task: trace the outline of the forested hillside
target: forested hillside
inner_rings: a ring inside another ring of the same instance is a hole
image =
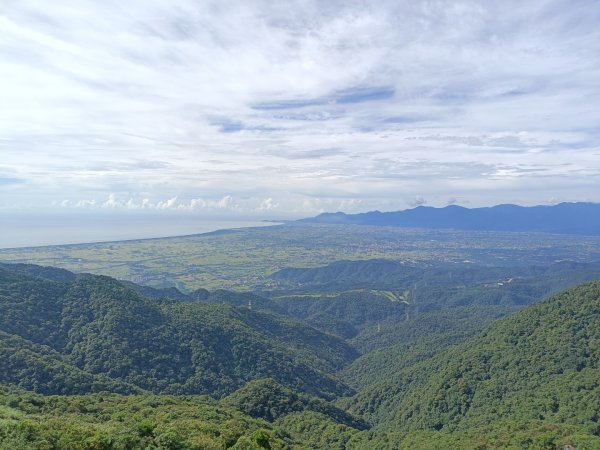
[[[544,267],[524,267],[522,278],[508,282],[506,268],[462,267],[453,278],[438,268],[426,275],[428,282],[411,289],[358,289],[345,291],[273,292],[271,296],[200,289],[186,294],[174,289],[156,289],[104,277],[30,265],[0,265],[0,448],[48,448],[117,449],[140,448],[215,449],[308,448],[315,449],[476,448],[555,448],[569,443],[579,448],[600,448],[600,280],[584,284],[537,303],[533,300],[548,289],[594,275],[595,265],[562,263]],[[368,263],[356,262],[349,265],[363,272]],[[382,271],[373,279],[386,280]],[[375,260],[376,267],[390,266]]]
[[[438,297],[444,292],[440,288],[486,287],[488,291],[481,289],[470,303],[504,303],[525,304],[540,299],[539,294],[563,289],[572,285],[596,278],[600,275],[600,263],[580,263],[569,261],[556,262],[546,265],[485,265],[475,264],[469,261],[459,264],[438,263],[422,264],[413,264],[402,261],[383,259],[369,259],[371,260],[339,261],[328,265],[306,268],[286,268],[272,273],[271,278],[279,284],[274,287],[289,292],[320,292],[330,290],[363,290],[368,289],[397,291],[401,293],[405,290],[413,291],[417,288],[420,303],[443,303]],[[460,299],[460,293],[454,291],[443,295],[447,302],[457,303]]]
[[[589,434],[599,435],[600,395],[600,282],[596,281],[571,289],[495,323],[479,336],[466,341],[444,353],[396,372],[363,390],[347,404],[354,413],[362,414],[382,429],[461,431],[473,427],[489,426],[500,420],[526,421],[539,420],[583,426]]]
[[[112,379],[104,375],[92,374],[73,365],[63,355],[48,347],[40,344],[36,344],[23,338],[0,331],[0,384],[10,385],[44,394],[77,394],[106,391],[129,394],[142,392],[140,388],[121,381]]]
[[[263,420],[257,420],[205,396],[175,397],[166,395],[122,396],[111,394],[90,394],[83,396],[42,396],[21,392],[6,392],[0,394],[0,448],[9,450],[69,449],[119,449],[158,449],[215,450],[227,448],[242,449],[278,449],[289,448],[294,444],[288,436],[275,430],[274,426]]]
[[[0,331],[5,332],[2,344],[21,348],[5,363],[19,368],[19,358],[35,361],[37,369],[28,368],[25,378],[18,377],[18,385],[47,393],[82,392],[84,385],[93,387],[94,374],[142,389],[158,393],[197,394],[202,393],[221,396],[233,391],[248,381],[257,378],[272,377],[285,385],[328,398],[349,392],[346,386],[330,374],[346,365],[357,356],[357,352],[341,340],[294,321],[228,305],[145,298],[126,285],[108,277],[81,275],[68,282],[58,282],[26,275],[19,269],[15,274],[8,265],[0,268]],[[48,392],[46,379],[51,374],[63,376],[51,368],[57,364],[68,365],[74,376],[86,376],[90,379],[78,388],[73,385],[61,386],[57,377],[52,382],[58,390]],[[15,382],[17,375],[11,370],[11,377],[4,376],[4,382]]]

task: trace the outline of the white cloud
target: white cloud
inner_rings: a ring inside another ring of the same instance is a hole
[[[156,205],[156,209],[170,209],[174,208],[177,204],[177,197],[173,197],[165,201],[158,202]]]
[[[96,207],[97,203],[95,200],[87,200],[83,199],[76,202],[74,205],[75,208],[92,208]]]
[[[450,196],[473,206],[513,201],[524,203],[590,198],[600,201],[596,181],[600,173],[600,110],[597,106],[600,95],[600,3],[545,1],[370,2],[266,1],[229,2],[182,0],[133,0],[129,2],[65,0],[49,6],[41,0],[6,1],[0,11],[0,174],[9,174],[0,185],[3,204],[37,208],[56,203],[64,207],[207,212],[220,210],[298,215],[326,210],[400,209],[422,195],[431,205],[445,205]]]
[[[101,207],[104,208],[111,208],[111,209],[123,207],[123,203],[117,200],[116,195],[112,193],[111,193],[106,201],[102,203]]]
[[[190,209],[201,209],[206,207],[207,205],[206,201],[200,198],[196,198],[191,200],[189,205]]]
[[[419,196],[418,196],[413,199],[409,201],[409,205],[412,207],[422,206],[427,204],[427,202],[423,197]]]
[[[273,210],[279,207],[279,203],[275,202],[270,196],[269,198],[263,199],[258,208],[259,211],[268,211]]]
[[[272,198],[267,198],[257,203],[251,199],[247,199],[242,205],[230,195],[225,196],[219,199],[211,199],[193,198],[189,200],[179,200],[176,196],[164,200],[159,199],[154,201],[147,198],[123,198],[114,193],[110,193],[106,199],[100,202],[88,199],[54,201],[53,204],[58,205],[63,208],[92,209],[101,208],[119,210],[141,210],[164,211],[182,211],[186,212],[199,211],[234,211],[239,209],[242,212],[249,212],[257,210],[271,210],[278,207],[278,203],[275,203]]]
[[[218,208],[225,209],[230,208],[235,206],[233,203],[233,198],[229,195],[227,195],[217,202],[216,201],[216,205]]]

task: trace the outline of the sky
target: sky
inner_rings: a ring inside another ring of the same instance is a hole
[[[195,214],[202,217],[293,218],[329,211],[399,210],[419,205],[476,207],[502,203],[549,204],[565,201],[600,201],[600,1],[359,1],[57,0],[0,0],[0,213],[66,211]]]

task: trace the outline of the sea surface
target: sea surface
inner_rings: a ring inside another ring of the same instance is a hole
[[[115,241],[165,237],[199,234],[222,229],[276,225],[276,223],[257,220],[209,219],[188,215],[133,215],[117,214],[113,215],[71,214],[12,214],[0,213],[0,248],[11,248]]]

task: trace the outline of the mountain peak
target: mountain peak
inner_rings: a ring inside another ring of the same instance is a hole
[[[440,208],[422,205],[411,209],[389,212],[375,211],[355,214],[335,213],[324,213],[312,218],[302,219],[302,223],[346,224],[423,228],[492,231],[545,232],[552,233],[594,235],[600,234],[600,204],[583,202],[565,203],[553,205],[523,206],[512,204],[501,204],[489,207],[469,208],[458,205],[450,205]]]

